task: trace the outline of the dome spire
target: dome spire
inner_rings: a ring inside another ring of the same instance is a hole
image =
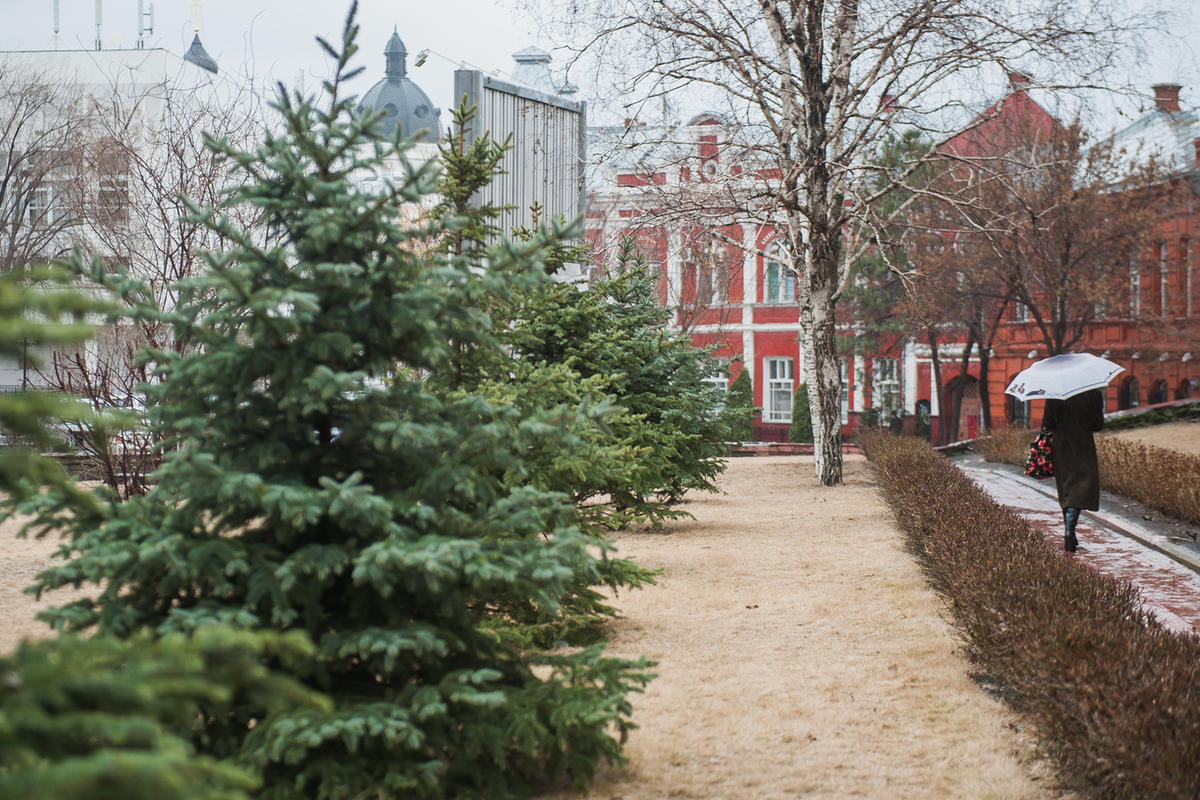
[[[214,59],[207,53],[200,40],[198,33],[195,33],[193,40],[189,49],[184,56],[184,60],[192,63],[205,70],[215,74],[218,73],[218,66]]]
[[[395,29],[385,48],[386,66],[385,73],[388,79],[396,80],[405,77],[407,72],[406,63],[407,49],[398,35],[398,31]]]

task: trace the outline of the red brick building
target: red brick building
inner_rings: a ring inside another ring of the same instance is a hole
[[[1167,165],[1168,180],[1175,185],[1174,201],[1129,263],[1128,274],[1113,303],[1099,312],[1074,350],[1102,355],[1126,368],[1109,387],[1105,405],[1110,411],[1200,396],[1200,366],[1195,359],[1200,353],[1200,285],[1193,245],[1200,227],[1200,116],[1195,109],[1183,110],[1179,102],[1179,85],[1156,85],[1154,108],[1112,137],[1115,151],[1124,151],[1126,165],[1153,155]],[[993,425],[1039,423],[1042,403],[1022,404],[1002,393],[1016,373],[1049,354],[1026,310],[1018,304],[1011,312],[993,344],[987,387],[978,386],[978,364],[972,364],[958,432],[950,438],[969,438],[981,427],[978,394],[986,390],[990,398]],[[986,113],[987,121],[942,145],[965,158],[986,156],[1010,151],[1012,131],[1034,137],[1060,123],[1028,96],[1024,76],[1013,75],[1013,92]],[[919,358],[918,373],[925,369]]]
[[[761,441],[785,439],[795,389],[803,379],[803,345],[800,335],[795,279],[782,256],[783,236],[768,213],[755,211],[754,195],[771,182],[771,170],[757,167],[720,115],[709,113],[672,128],[636,124],[589,130],[591,199],[585,231],[597,269],[613,261],[620,238],[632,237],[659,276],[659,298],[698,345],[713,345],[727,367],[723,383],[749,370],[756,405],[762,409],[754,432]],[[1124,308],[1108,310],[1104,318],[1089,327],[1082,348],[1103,355],[1127,367],[1107,392],[1109,410],[1199,395],[1200,285],[1192,243],[1200,226],[1196,197],[1200,187],[1200,114],[1180,109],[1177,86],[1158,86],[1155,108],[1116,136],[1119,146],[1158,150],[1174,159],[1173,180],[1186,184],[1182,209],[1158,225],[1144,254],[1132,261]],[[869,414],[884,419],[898,411],[906,428],[942,437],[942,420],[930,349],[924,343],[892,337],[881,342],[871,354],[843,356],[842,422],[847,433]],[[943,402],[962,394],[957,431],[945,432],[945,440],[974,437],[982,429],[980,394],[989,393],[993,425],[1040,420],[1040,408],[1012,402],[1002,393],[1012,376],[1047,353],[1018,307],[1003,326],[992,348],[988,386],[979,386],[978,360],[971,361],[965,381],[954,370],[943,370]],[[940,145],[964,158],[1011,150],[1014,130],[1026,135],[1060,124],[1028,94],[1025,76],[1012,75],[1012,89],[967,130]],[[961,358],[962,340],[940,345],[940,357],[946,365]]]

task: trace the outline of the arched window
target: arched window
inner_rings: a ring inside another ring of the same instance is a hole
[[[1018,427],[1030,427],[1031,403],[1026,401],[1022,401],[1011,395],[1005,394],[1005,408],[1006,418],[1010,425]],[[1015,374],[1009,377],[1009,384],[1016,376]]]
[[[1123,410],[1133,408],[1137,408],[1140,404],[1140,389],[1138,381],[1135,377],[1128,377],[1120,386],[1118,390],[1117,405],[1119,410]]]
[[[1169,399],[1169,386],[1167,381],[1164,379],[1153,383],[1147,401],[1151,405],[1167,402]]]
[[[766,256],[764,267],[764,285],[763,298],[766,303],[785,303],[794,302],[796,298],[796,277],[790,266],[791,261],[783,245],[777,243]]]
[[[1199,381],[1193,379],[1183,378],[1180,383],[1177,390],[1175,399],[1180,400],[1187,399],[1197,395]]]

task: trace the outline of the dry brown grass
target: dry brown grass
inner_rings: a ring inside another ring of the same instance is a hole
[[[817,487],[808,457],[734,459],[720,482],[726,494],[695,496],[687,506],[697,519],[668,523],[665,533],[623,533],[617,537],[621,553],[664,571],[658,586],[623,594],[615,601],[625,615],[615,627],[612,648],[618,654],[657,658],[657,678],[634,700],[638,725],[628,744],[629,768],[602,770],[589,797],[611,799],[689,798],[754,800],[774,798],[1043,798],[1064,796],[1054,790],[1045,767],[1032,759],[1032,740],[1009,712],[966,677],[967,667],[941,609],[891,521],[863,458],[850,456],[844,487]],[[51,631],[32,617],[40,607],[74,598],[63,595],[38,602],[20,592],[48,562],[57,542],[18,540],[13,522],[0,529],[0,602],[6,621],[0,628],[0,652],[9,651],[23,636],[49,636]],[[578,797],[568,790],[544,800]]]
[[[37,600],[22,591],[33,583],[37,574],[51,564],[53,553],[61,542],[51,537],[40,539],[18,539],[16,535],[22,524],[15,518],[0,524],[0,612],[3,616],[3,622],[0,626],[0,654],[11,652],[23,638],[49,638],[54,632],[46,625],[36,620],[35,615],[48,606],[64,604],[85,595],[86,591],[59,591]]]
[[[849,457],[844,487],[817,487],[809,458],[734,458],[720,483],[726,494],[695,497],[688,505],[696,520],[670,523],[664,534],[626,533],[617,537],[621,554],[664,571],[658,586],[622,595],[616,602],[625,616],[616,626],[611,646],[618,654],[656,658],[658,678],[635,701],[637,729],[628,742],[629,767],[602,770],[589,798],[661,798],[1038,798],[1059,796],[1029,756],[1031,743],[1011,714],[966,677],[967,667],[938,603],[889,518],[864,459]],[[576,794],[545,795],[563,800]]]

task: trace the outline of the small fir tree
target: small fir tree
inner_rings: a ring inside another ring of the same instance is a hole
[[[508,797],[525,795],[539,781],[565,772],[582,785],[603,759],[618,760],[632,709],[626,696],[646,680],[644,664],[606,658],[598,646],[570,653],[529,650],[488,632],[489,622],[520,603],[553,611],[574,588],[598,583],[598,565],[567,496],[521,482],[527,455],[559,435],[555,411],[503,405],[447,379],[466,357],[503,351],[488,310],[545,279],[543,238],[482,249],[436,247],[463,232],[464,217],[452,214],[402,226],[400,204],[417,201],[434,188],[435,166],[407,167],[408,143],[372,132],[378,116],[354,117],[343,90],[356,31],[351,10],[340,49],[321,43],[337,63],[335,75],[324,87],[328,105],[280,91],[281,132],[250,153],[214,141],[242,178],[228,202],[254,204],[269,238],[238,229],[217,211],[194,209],[232,248],[209,256],[211,271],[186,287],[172,323],[189,350],[148,354],[161,363],[154,418],[168,449],[151,493],[123,505],[106,525],[72,531],[71,563],[41,575],[40,589],[91,580],[105,587],[99,598],[48,612],[59,626],[125,634],[147,625],[162,633],[222,623],[308,633],[317,651],[292,669],[310,685],[329,692],[333,711],[302,710],[265,726],[261,708],[248,703],[209,727],[219,747],[240,747],[264,769],[264,797]],[[406,179],[383,196],[362,188],[354,177],[378,170],[384,157],[406,164]]]
[[[255,764],[197,752],[205,737],[193,738],[205,716],[233,714],[244,703],[270,711],[329,708],[323,697],[264,666],[264,662],[291,663],[311,656],[312,646],[302,634],[270,635],[210,626],[189,638],[178,634],[156,639],[145,633],[126,641],[109,636],[82,638],[67,634],[55,640],[22,644],[15,653],[0,659],[0,797],[34,800],[91,800],[114,797],[131,800],[249,800],[261,785]]]
[[[724,417],[714,412],[721,400],[717,389],[702,379],[716,371],[716,365],[706,351],[696,348],[687,336],[669,330],[669,312],[657,301],[654,280],[632,239],[622,241],[614,274],[596,279],[587,289],[559,287],[516,316],[509,335],[513,351],[519,359],[533,363],[565,363],[586,379],[599,379],[604,390],[626,413],[609,424],[617,440],[636,453],[636,471],[625,479],[594,485],[595,494],[607,495],[620,509],[655,522],[676,513],[673,508],[687,490],[715,491],[714,479],[723,470],[728,428]]]
[[[753,388],[748,369],[743,369],[730,385],[725,400],[725,413],[730,422],[730,440],[736,442],[748,442],[754,440],[753,418],[756,410],[753,404]]]
[[[67,635],[51,641],[22,644],[15,653],[0,657],[0,797],[20,797],[32,800],[88,800],[105,797],[187,800],[205,798],[248,798],[260,784],[254,764],[237,764],[197,752],[197,719],[202,712],[225,715],[237,704],[251,702],[267,711],[321,706],[322,698],[262,666],[265,660],[290,661],[310,656],[313,648],[302,635],[270,636],[212,628],[192,640],[178,635],[157,642],[144,635],[129,643],[106,635],[84,639]],[[111,512],[111,502],[77,489],[60,467],[41,452],[65,444],[51,433],[50,425],[87,421],[92,430],[102,431],[113,422],[65,396],[39,390],[0,395],[0,427],[6,442],[0,450],[0,515],[51,486],[76,525],[94,524]],[[48,347],[74,347],[91,335],[86,317],[107,308],[102,299],[76,290],[69,269],[39,266],[0,273],[0,351],[28,358]]]
[[[788,441],[796,443],[811,443],[813,439],[813,431],[807,384],[802,382],[797,389],[792,407],[791,422],[788,433]]]
[[[614,591],[653,582],[653,573],[625,559],[612,558],[608,533],[638,518],[598,499],[608,486],[635,483],[642,467],[637,450],[614,433],[629,417],[605,390],[607,379],[597,376],[582,378],[568,360],[520,358],[511,343],[521,339],[521,331],[531,318],[552,317],[564,306],[577,301],[580,288],[541,279],[510,295],[489,297],[488,311],[503,348],[455,348],[452,367],[429,377],[428,383],[450,393],[480,393],[496,406],[517,409],[520,418],[550,413],[557,422],[525,451],[519,463],[497,476],[506,482],[564,494],[576,504],[579,526],[601,557],[596,576],[583,576],[553,608],[524,599],[506,606],[488,622],[493,630],[521,645],[583,644],[596,640],[615,611],[597,589],[600,582]],[[495,206],[467,203],[493,179],[507,145],[494,143],[485,131],[472,137],[468,148],[466,133],[474,123],[474,110],[461,105],[454,113],[454,128],[441,148],[443,169],[438,185],[442,201],[431,212],[434,219],[448,215],[464,220],[462,234],[442,242],[448,252],[484,252],[489,240],[498,237]],[[578,232],[560,223],[549,229],[539,225],[540,207],[534,206],[534,227],[511,232],[522,243],[540,242],[537,253],[547,275],[582,256],[582,248],[568,237]],[[507,268],[502,263],[489,266],[494,273]]]

